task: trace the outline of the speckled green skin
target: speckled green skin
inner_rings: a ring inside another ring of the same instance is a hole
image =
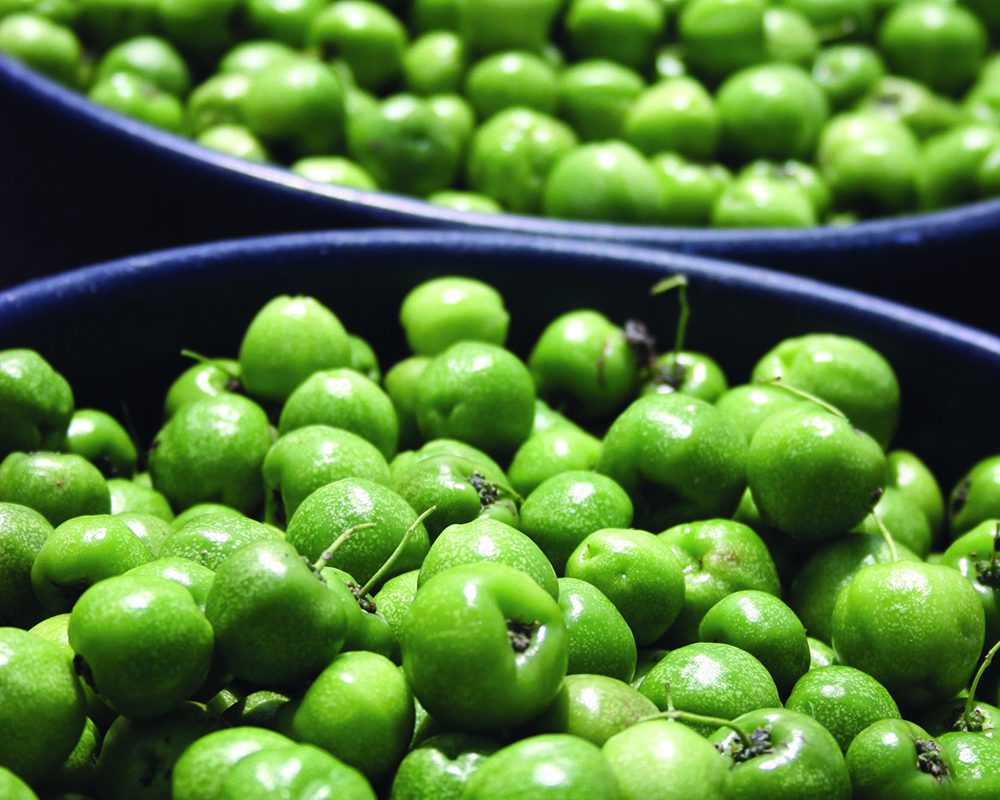
[[[698,81],[688,77],[678,77],[655,84],[644,91],[630,110],[624,121],[625,139],[648,156],[667,151],[698,161],[709,161],[715,156],[719,135],[719,119],[712,97]]]
[[[633,725],[641,718],[659,713],[654,703],[634,689],[629,684],[607,676],[590,674],[568,674],[559,692],[550,707],[530,724],[531,731],[550,733],[567,733],[587,740],[601,747],[613,736]]]
[[[583,797],[599,800],[617,800],[618,792],[615,778],[597,746],[580,738],[566,734],[546,734],[519,741],[500,750],[483,763],[469,780],[462,795],[463,800],[511,800],[542,795],[553,800],[572,800]]]
[[[535,345],[527,362],[539,395],[574,418],[593,419],[605,417],[620,410],[635,393],[638,378],[636,358],[625,338],[623,331],[597,310],[577,310],[562,315],[548,324]]]
[[[478,127],[471,137],[467,167],[468,181],[471,188],[495,200],[506,209],[515,213],[540,213],[542,206],[543,185],[554,164],[576,145],[577,139],[572,129],[560,120],[530,109],[512,108],[501,112]]]
[[[171,384],[166,394],[164,406],[164,417],[169,420],[183,405],[208,396],[215,396],[225,392],[233,392],[239,388],[240,368],[239,362],[227,359],[215,359],[210,361],[195,364],[184,371]]]
[[[645,396],[633,402],[612,424],[605,437],[597,470],[615,479],[629,494],[633,502],[637,524],[656,530],[692,520],[731,515],[737,507],[745,486],[746,441],[734,424],[709,404],[696,398],[674,394]]]
[[[403,629],[402,654],[407,680],[423,706],[436,719],[459,730],[478,731],[522,724],[544,710],[554,697],[565,675],[568,656],[568,638],[561,611],[555,600],[526,575],[510,567],[492,562],[456,567],[435,577],[420,588]],[[519,653],[511,645],[508,619],[527,625],[535,623],[525,650]]]
[[[667,710],[671,697],[675,707],[681,710],[727,719],[758,709],[780,706],[780,702],[776,686],[769,672],[755,657],[737,647],[720,643],[695,643],[671,651],[647,673],[639,691],[655,703],[660,710]],[[712,724],[690,723],[693,729],[705,735],[713,730]]]
[[[854,425],[868,433],[884,448],[892,438],[898,422],[900,395],[898,382],[890,364],[876,351],[866,344],[854,338],[829,334],[811,334],[784,340],[763,356],[754,368],[752,376],[754,381],[769,381],[777,379],[792,387],[813,393],[840,409]]]
[[[754,757],[733,765],[730,770],[729,792],[732,797],[780,800],[797,800],[803,797],[821,797],[833,800],[848,800],[851,796],[851,785],[845,762],[835,739],[818,723],[808,716],[790,710],[773,708],[752,711],[733,720],[749,732],[761,727],[770,727],[770,739],[775,752]],[[710,742],[728,748],[739,745],[739,740],[730,728],[721,728],[708,738]]]
[[[385,620],[377,606],[375,612],[361,607],[361,598],[356,595],[360,587],[350,574],[341,570],[326,567],[320,573],[330,590],[342,598],[348,618],[348,626],[342,651],[369,651],[392,659],[398,662],[398,642],[394,633]],[[365,600],[370,602],[373,598],[367,593]]]
[[[881,536],[866,534],[849,534],[835,539],[819,550],[804,564],[791,584],[790,604],[804,624],[811,635],[827,643],[831,642],[833,609],[839,593],[862,568],[878,563],[887,563],[892,560],[889,548]],[[898,557],[903,560],[920,561],[919,557],[904,547],[897,546]]]
[[[0,431],[0,456],[16,451],[55,450],[62,446],[74,407],[72,390],[64,378],[52,368],[35,350],[0,350],[0,419],[4,419]]]
[[[277,732],[255,727],[238,727],[211,733],[198,740],[185,750],[174,766],[171,782],[172,800],[214,800],[227,773],[235,764],[253,753],[266,749],[292,746],[292,741]]]
[[[853,738],[871,724],[883,719],[900,719],[899,710],[894,700],[882,685],[872,677],[859,670],[843,666],[831,666],[826,668],[811,670],[799,679],[785,703],[786,708],[806,714],[814,718],[833,735],[841,749],[845,754]]]
[[[429,536],[434,541],[448,526],[471,522],[481,516],[491,518],[510,525],[518,525],[517,498],[503,472],[494,470],[478,459],[470,459],[457,452],[444,451],[436,453],[426,453],[418,456],[396,470],[391,481],[392,488],[415,509],[424,509],[434,506],[436,510],[424,522]]]
[[[879,800],[885,797],[902,797],[924,800],[954,797],[951,755],[944,752],[926,731],[913,723],[896,719],[886,719],[874,723],[859,733],[852,742],[846,753],[846,761],[855,800]],[[945,772],[940,780],[930,773],[919,768],[918,754],[935,751]]]
[[[14,628],[0,628],[0,767],[6,767],[30,784],[36,784],[64,762],[75,746],[84,727],[85,713],[83,692],[72,666],[72,654],[66,647]]]
[[[69,611],[88,587],[152,560],[152,552],[131,530],[125,522],[109,515],[94,515],[74,518],[57,527],[48,538],[37,555],[31,574],[31,581],[38,600],[48,612],[54,614]]]
[[[559,575],[564,571],[567,559],[585,538],[595,531],[605,528],[629,528],[633,515],[632,503],[623,489],[612,479],[594,472],[575,470],[560,473],[546,480],[527,497],[522,507],[520,528],[544,551]]]
[[[807,160],[812,156],[822,129],[829,115],[829,104],[822,90],[802,68],[789,64],[759,64],[732,75],[719,89],[716,100],[721,132],[721,147],[723,152],[743,161],[758,158]]]
[[[306,41],[309,47],[314,48],[328,61],[343,61],[350,69],[350,73],[359,87],[373,92],[382,89],[399,75],[402,65],[402,59],[408,36],[406,30],[394,14],[380,5],[362,0],[348,0],[321,9],[309,23]]]
[[[986,520],[957,539],[950,545],[941,558],[941,564],[959,571],[973,587],[983,607],[986,625],[985,639],[988,644],[1000,638],[1000,572],[995,561],[1000,555],[1000,547],[998,543],[1000,520]]]
[[[34,594],[31,581],[31,574],[33,563],[53,529],[43,516],[28,507],[10,503],[0,503],[0,626],[27,627],[42,617],[42,610]]]
[[[368,782],[362,774],[319,748],[307,744],[291,747],[262,750],[247,757],[234,766],[224,778],[217,796],[218,800],[266,800],[275,796],[288,797],[336,797],[345,800],[375,800],[376,796]]]
[[[398,423],[392,402],[380,387],[362,374],[349,369],[335,369],[315,372],[294,390],[282,408],[278,429],[283,436],[304,426],[321,424],[350,431],[372,443],[387,460],[395,454],[398,441]]]
[[[527,497],[546,480],[567,472],[593,469],[599,459],[601,443],[599,439],[582,430],[567,425],[556,428],[533,433],[519,448],[511,462],[508,472],[512,486],[523,497]]]
[[[833,614],[833,646],[839,662],[863,670],[882,683],[903,709],[919,708],[951,697],[967,684],[982,650],[985,624],[982,605],[973,588],[957,571],[944,566],[906,562],[871,565],[858,572],[838,597]]]
[[[399,448],[415,447],[421,440],[415,413],[417,398],[417,385],[421,374],[430,362],[430,357],[413,356],[397,363],[384,375],[383,386],[394,406],[399,426]]]
[[[527,536],[509,525],[494,519],[479,518],[468,523],[451,525],[437,537],[424,559],[419,571],[418,586],[422,586],[436,575],[461,564],[472,564],[487,561],[506,564],[526,574],[556,600],[559,592],[556,574],[551,564],[537,545]]]
[[[682,562],[676,553],[659,538],[646,531],[629,529],[603,529],[588,535],[570,556],[566,565],[565,576],[586,581],[597,587],[615,606],[627,622],[635,638],[636,644],[641,646],[654,642],[668,630],[681,610],[684,599],[684,582]]]
[[[46,452],[23,453],[17,452],[7,456],[0,465],[0,502],[14,503],[32,508],[40,513],[54,526],[80,515],[107,514],[110,510],[110,498],[106,482],[96,467],[78,455]]]
[[[780,594],[780,585],[776,569],[766,546],[757,534],[747,526],[734,521],[717,519],[676,526],[661,534],[659,539],[672,548],[682,567],[685,586],[683,605],[668,636],[671,641],[683,644],[697,641],[698,626],[709,609],[732,592],[743,590],[755,590],[775,595]]]
[[[350,359],[350,348],[347,333],[335,314],[315,298],[304,296],[279,296],[271,300],[258,311],[245,332],[240,348],[239,357],[243,384],[251,395],[271,402],[283,402],[304,380],[317,371],[346,366]]]
[[[988,800],[1000,793],[1000,741],[977,734],[965,732],[951,732],[938,737],[938,741],[944,753],[950,757],[955,781],[956,796],[963,798]]]
[[[1000,456],[993,456],[977,463],[970,470],[955,486],[950,496],[948,509],[949,527],[952,538],[956,538],[987,520],[1000,518]]]
[[[366,583],[385,562],[399,544],[408,527],[416,521],[417,514],[399,495],[382,485],[351,477],[323,487],[312,494],[302,503],[289,523],[286,535],[287,541],[309,560],[314,561],[346,530],[359,524],[374,523],[376,527],[358,531],[340,546],[329,563],[349,573],[362,584]],[[417,528],[397,560],[382,580],[419,567],[430,546],[426,528],[421,524]]]
[[[101,470],[102,474],[109,478],[119,477],[130,478],[136,470],[137,452],[135,446],[127,432],[113,417],[101,411],[92,409],[79,409],[74,412],[68,428],[66,440],[66,450],[87,459]]]
[[[733,421],[744,435],[748,443],[752,440],[753,435],[763,421],[781,411],[798,406],[807,401],[779,387],[766,384],[745,384],[733,387],[722,394],[714,401],[716,408]]]
[[[177,556],[190,559],[215,571],[230,555],[251,542],[280,539],[280,533],[274,529],[234,512],[214,512],[192,518],[185,524],[174,530],[162,545],[159,557]]]
[[[298,741],[318,746],[363,772],[375,786],[387,782],[406,753],[414,728],[413,698],[402,671],[387,658],[373,653],[354,652],[338,655],[315,681],[286,721],[284,727],[290,736]]]
[[[87,679],[112,709],[129,718],[142,719],[158,716],[178,706],[194,694],[207,675],[212,661],[214,637],[211,626],[186,588],[172,581],[150,576],[123,575],[101,581],[83,593],[72,612],[68,630],[70,645],[86,665],[84,669]]]
[[[933,541],[939,541],[944,530],[945,514],[944,501],[941,489],[935,477],[919,457],[909,451],[898,450],[887,453],[888,480],[886,485],[896,488],[918,505],[925,515],[931,528]]]
[[[809,669],[810,657],[805,628],[793,611],[778,598],[765,592],[748,590],[733,593],[722,599],[705,614],[699,626],[699,639],[704,642],[720,642],[739,647],[759,659],[772,675],[782,697],[786,697],[793,686]]]
[[[419,570],[411,570],[386,581],[380,590],[375,594],[374,599],[378,613],[382,615],[393,634],[395,641],[392,657],[397,663],[400,659],[399,648],[399,641],[417,590]]]
[[[639,723],[617,734],[604,744],[603,753],[618,781],[621,800],[685,800],[694,796],[706,800],[725,800],[728,781],[728,769],[725,761],[719,757],[718,751],[700,735],[681,723],[664,720],[657,720]]]
[[[149,469],[155,488],[164,494],[176,512],[202,502],[219,502],[246,513],[254,512],[264,499],[260,470],[272,440],[268,419],[261,407],[247,398],[232,394],[222,394],[193,402],[181,407],[156,436],[150,448]]]
[[[879,499],[886,477],[885,457],[876,441],[833,413],[806,407],[789,409],[773,416],[762,423],[754,435],[747,458],[747,479],[754,501],[765,520],[788,535],[803,541],[818,542],[849,530],[862,521]]]
[[[509,323],[509,316],[502,297],[494,288],[478,280],[455,276],[450,276],[423,282],[408,293],[401,304],[399,315],[409,346],[415,355],[434,356],[459,341],[468,340],[482,341],[499,346],[505,344]]]
[[[452,437],[468,443],[494,456],[509,456],[530,434],[534,418],[535,390],[528,368],[513,354],[497,346],[479,342],[459,342],[436,356],[418,379],[416,413],[419,429],[426,438]]]
[[[387,462],[375,445],[358,435],[347,430],[321,425],[309,425],[292,431],[282,436],[269,450],[262,467],[265,491],[265,519],[273,524],[284,526],[304,500],[314,491],[330,483],[349,477],[357,477],[384,484],[389,484],[389,470]]]
[[[98,761],[96,796],[110,800],[171,800],[171,774],[176,761],[193,742],[223,727],[221,719],[191,703],[186,704],[163,715],[149,719],[135,720],[119,717],[107,732]]]
[[[344,139],[345,115],[345,89],[342,81],[335,72],[322,64],[305,59],[297,59],[286,63],[276,63],[253,78],[239,106],[248,128],[268,146],[284,147],[299,156],[320,155],[338,151]]]
[[[599,589],[588,582],[573,578],[560,578],[558,600],[565,621],[569,643],[569,658],[567,674],[598,674],[624,681],[631,681],[635,672],[637,657],[635,640],[627,623],[613,603]]]
[[[923,558],[931,552],[932,534],[929,521],[917,503],[898,489],[887,486],[874,510],[897,544],[902,545]],[[875,535],[881,535],[873,516],[867,515],[853,532]]]
[[[169,503],[163,494],[153,489],[123,478],[111,478],[108,483],[112,515],[119,515],[124,513],[150,515],[169,523],[175,518]]]
[[[389,800],[424,800],[431,797],[441,800],[459,800],[465,785],[470,777],[488,757],[498,749],[499,745],[489,739],[465,734],[443,734],[431,738],[409,752],[400,765],[396,773],[389,796]]]
[[[823,642],[811,637],[807,637],[810,653],[810,670],[814,670],[833,665],[836,663],[836,657],[833,649]]]
[[[664,202],[659,181],[652,167],[638,150],[620,140],[583,144],[559,160],[552,169],[545,184],[542,207],[546,216],[565,219],[646,224],[657,222],[663,211]]]
[[[189,559],[178,557],[166,557],[153,560],[129,570],[125,575],[148,577],[156,577],[174,582],[188,590],[198,607],[203,611],[206,603],[208,594],[215,577],[214,571],[203,565]]]
[[[207,599],[205,614],[215,632],[217,649],[229,669],[239,678],[268,687],[297,685],[317,675],[341,649],[349,622],[343,598],[332,593],[289,544],[279,541],[264,541],[246,545],[227,559],[219,568]]]

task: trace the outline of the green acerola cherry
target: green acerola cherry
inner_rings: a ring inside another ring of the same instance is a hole
[[[264,749],[287,747],[292,745],[292,741],[279,733],[259,727],[241,726],[207,734],[188,747],[176,762],[171,779],[171,795],[174,800],[211,800],[215,798],[228,771],[245,758]]]
[[[594,800],[613,800],[619,796],[615,778],[600,749],[594,744],[579,737],[567,734],[545,734],[523,739],[498,751],[487,759],[469,779],[462,796],[470,800],[504,800],[508,798],[537,796],[543,793],[554,800],[565,800],[585,796]]]
[[[931,528],[933,541],[939,541],[943,532],[945,517],[945,510],[942,492],[937,480],[923,461],[914,453],[903,450],[897,450],[887,453],[887,465],[889,472],[887,486],[896,488],[918,505],[925,515]]]
[[[459,439],[494,455],[507,456],[513,453],[530,433],[534,416],[535,391],[531,376],[526,366],[510,352],[494,345],[482,342],[460,341],[446,349],[432,360],[418,380],[417,389],[416,418],[422,434],[428,438],[447,437]]]
[[[953,489],[948,502],[948,520],[951,537],[955,538],[975,527],[986,520],[1000,518],[1000,456],[992,456],[977,463],[961,478]]]
[[[225,507],[204,507],[206,513],[186,517],[183,513],[174,520],[175,528],[163,543],[158,557],[178,557],[190,559],[214,571],[239,549],[253,542],[280,540],[280,532],[276,529],[246,517],[232,510],[221,510]]]
[[[417,355],[434,356],[461,340],[476,340],[503,347],[506,340],[509,323],[509,315],[500,294],[486,283],[473,279],[455,276],[434,279],[420,284],[407,294],[400,308],[400,318],[410,349]]]
[[[130,478],[136,470],[137,452],[131,437],[115,419],[106,413],[92,409],[77,409],[72,417],[67,432],[66,448],[68,452],[82,456],[99,468],[106,477],[112,478],[120,476]]]
[[[897,719],[885,719],[873,723],[856,735],[847,751],[845,759],[850,776],[853,795],[858,800],[875,800],[886,796],[922,798],[945,798],[953,795],[953,767],[950,756],[930,734],[913,723]]]
[[[339,156],[313,156],[296,161],[291,167],[292,171],[312,181],[330,185],[347,187],[362,190],[376,190],[378,187],[373,177],[365,170],[350,160]]]
[[[515,491],[525,498],[546,480],[566,472],[581,470],[592,470],[599,460],[601,441],[585,431],[569,426],[561,426],[556,428],[533,433],[519,448],[512,459],[508,472],[511,484]]]
[[[778,598],[765,592],[746,590],[728,595],[713,606],[703,617],[698,630],[699,640],[706,642],[719,642],[739,647],[759,659],[772,675],[782,697],[786,697],[798,680],[809,670],[810,658],[805,628],[793,611]]]
[[[823,410],[791,408],[764,421],[753,436],[747,459],[747,479],[755,502],[765,520],[792,537],[805,541],[820,541],[851,529],[869,513],[881,496],[885,480],[885,459],[881,448],[870,436],[854,427],[844,418]]]
[[[886,689],[876,680],[862,671],[844,666],[831,666],[808,671],[796,683],[785,703],[786,708],[809,715],[822,724],[836,739],[842,751],[846,753],[850,744],[857,735],[871,724],[884,719],[899,719],[899,711],[895,702]]]
[[[558,583],[559,591],[558,600],[566,625],[569,647],[568,675],[582,674],[603,675],[622,681],[632,680],[637,660],[636,643],[627,622],[611,601],[593,584],[574,578],[559,578]]]
[[[83,50],[80,42],[72,29],[39,15],[27,13],[14,13],[0,19],[0,53],[20,61],[51,79],[75,88],[79,86],[83,65]]]
[[[978,595],[984,610],[986,626],[986,641],[991,642],[1000,638],[1000,562],[1000,520],[986,520],[958,538],[950,545],[941,558],[941,564],[956,570],[966,578]]]
[[[604,675],[586,674],[568,674],[559,693],[546,711],[530,724],[531,729],[547,733],[564,733],[579,737],[601,747],[613,736],[635,724],[642,719],[658,713],[656,705],[625,682]]]
[[[292,517],[299,506],[313,491],[335,481],[350,477],[356,477],[384,484],[389,483],[389,469],[385,459],[373,444],[348,430],[322,425],[309,425],[292,431],[280,438],[269,450],[262,467],[265,495],[265,519],[281,527]]]
[[[289,396],[282,409],[279,420],[279,431],[283,436],[306,426],[321,425],[347,430],[363,438],[375,446],[387,460],[395,454],[398,441],[398,422],[392,402],[386,394],[374,381],[351,369],[342,368],[317,371],[303,381]]]
[[[390,800],[421,800],[428,797],[440,798],[444,800],[459,800],[467,782],[487,758],[499,748],[498,744],[482,737],[466,734],[442,734],[430,738],[411,750],[404,758],[396,772],[389,796]]]
[[[212,659],[214,638],[212,627],[187,589],[163,578],[129,575],[121,575],[102,581],[84,592],[72,611],[68,631],[70,644],[76,653],[75,666],[111,708],[124,716],[138,719],[158,716],[178,706],[193,695],[208,674]]]
[[[44,616],[34,595],[31,582],[32,566],[53,528],[41,514],[25,506],[11,503],[0,503],[0,626],[26,627]]]
[[[321,9],[312,19],[308,27],[307,44],[319,52],[324,61],[343,61],[350,69],[351,74],[359,87],[374,92],[383,89],[395,79],[401,71],[403,55],[407,42],[406,30],[393,13],[381,5],[363,0],[340,0]]]
[[[959,572],[945,566],[899,561],[867,567],[858,572],[838,597],[833,614],[832,643],[839,662],[863,670],[882,683],[903,708],[916,708],[949,698],[966,685],[982,650],[985,628],[983,607],[975,591]],[[895,611],[892,615],[876,612],[888,605]]]
[[[102,80],[117,72],[127,72],[146,79],[163,90],[178,97],[186,96],[190,87],[190,76],[188,67],[183,58],[170,43],[163,39],[153,36],[140,36],[121,43],[106,52],[97,66],[95,80]]]
[[[625,118],[624,131],[626,140],[649,156],[668,151],[699,162],[714,158],[719,134],[719,117],[711,96],[698,81],[687,77],[679,77],[653,85],[640,96]]]
[[[707,402],[681,394],[657,395],[641,397],[631,404],[612,424],[605,437],[597,470],[616,480],[631,496],[638,523],[657,530],[690,520],[730,516],[735,510],[744,491],[747,447],[744,437],[732,422]]]
[[[235,394],[222,394],[190,403],[182,407],[157,434],[150,448],[149,465],[155,488],[165,495],[173,508],[179,511],[201,502],[219,502],[247,513],[254,511],[263,499],[260,469],[272,441],[268,419],[263,409],[251,400]]]
[[[664,711],[674,708],[696,714],[727,719],[758,709],[780,706],[778,692],[773,679],[764,666],[753,656],[737,647],[720,643],[695,643],[671,651],[648,673],[638,690]],[[703,735],[711,733],[715,725],[708,721],[692,721],[690,726]]]
[[[645,90],[645,82],[640,74],[618,63],[601,59],[581,60],[569,66],[559,75],[558,96],[558,115],[568,122],[582,141],[601,141],[623,137],[625,120],[636,102]]]
[[[733,592],[752,590],[777,596],[781,589],[776,569],[767,547],[758,535],[746,525],[731,520],[717,519],[679,525],[662,533],[659,538],[672,549],[682,564],[685,587],[684,603],[668,638],[683,644],[698,640],[699,627],[704,616],[714,605]]]
[[[555,70],[541,57],[531,53],[508,51],[493,54],[476,63],[468,72],[465,82],[465,94],[478,117],[484,120],[505,109],[515,107],[533,109],[550,115],[555,111],[557,100],[557,79]]]
[[[16,451],[59,450],[63,445],[74,407],[72,390],[64,378],[52,368],[50,364],[34,350],[0,350],[0,416],[3,420],[0,430],[0,457]]]
[[[171,383],[164,400],[164,415],[166,419],[171,418],[181,406],[208,396],[215,396],[224,392],[236,393],[241,389],[239,361],[225,359],[207,359],[196,364],[187,369]]]
[[[249,393],[266,401],[283,402],[304,380],[317,371],[347,366],[351,357],[348,336],[337,316],[315,298],[303,296],[280,296],[271,300],[256,314],[245,332],[240,348],[239,359],[243,385]]]
[[[645,531],[630,529],[601,529],[587,536],[570,555],[565,568],[566,577],[585,581],[595,586],[608,597],[628,623],[638,645],[647,645],[655,641],[670,628],[680,611],[684,600],[684,581],[680,559],[669,546],[652,534]]]
[[[10,502],[30,507],[42,514],[54,526],[79,515],[106,514],[110,512],[110,496],[106,481],[97,468],[79,455],[44,452],[22,453],[15,452],[7,456],[0,465],[0,502]]]

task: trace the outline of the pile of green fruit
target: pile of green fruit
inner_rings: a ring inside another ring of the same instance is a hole
[[[505,348],[510,318],[500,295],[487,284],[457,276],[424,282],[406,296],[399,315],[412,354],[382,374],[374,351],[313,297],[276,297],[249,322],[236,359],[200,357],[169,386],[162,427],[142,454],[123,425],[102,411],[75,408],[71,386],[37,352],[0,351],[0,762],[3,800],[223,800],[353,798],[501,800],[1000,797],[1000,720],[995,679],[987,670],[1000,635],[1000,456],[983,460],[954,488],[948,507],[932,473],[914,453],[888,449],[898,422],[900,390],[891,365],[861,340],[826,333],[786,339],[760,358],[748,383],[731,387],[713,358],[685,348],[686,280],[678,275],[654,287],[681,299],[677,339],[665,353],[638,320],[618,325],[594,309],[573,310],[547,324],[525,362]]]
[[[413,195],[458,210],[638,224],[733,227],[804,227],[944,208],[1000,194],[1000,2],[985,0],[391,0],[0,0],[0,52],[15,57],[110,108],[241,158],[282,163],[310,181]]]

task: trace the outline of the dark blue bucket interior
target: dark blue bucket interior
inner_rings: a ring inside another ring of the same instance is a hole
[[[902,425],[896,443],[923,455],[947,484],[977,460],[993,453],[1000,438],[1000,338],[874,297],[779,273],[703,259],[597,243],[492,233],[393,231],[364,231],[258,238],[155,253],[42,279],[0,292],[0,347],[36,347],[73,383],[79,406],[95,406],[131,418],[146,443],[160,424],[162,398],[170,380],[190,363],[178,354],[184,346],[213,356],[236,354],[244,327],[263,302],[278,293],[307,293],[319,297],[339,315],[350,330],[370,339],[385,367],[406,353],[397,311],[404,294],[420,281],[435,275],[460,273],[485,279],[502,291],[512,315],[510,347],[524,356],[546,323],[559,313],[581,307],[599,308],[619,323],[632,316],[646,321],[663,342],[670,342],[678,311],[673,297],[650,297],[649,288],[660,276],[681,272],[691,277],[692,317],[687,346],[716,355],[733,383],[745,382],[756,359],[783,337],[817,331],[857,335],[884,353],[898,371],[903,393]]]
[[[455,212],[402,196],[316,185],[279,168],[252,164],[206,150],[185,139],[162,132],[94,106],[86,98],[41,77],[7,58],[0,59],[0,285],[74,266],[157,248],[231,237],[302,230],[382,226],[490,228],[506,231],[613,241],[718,257],[782,269],[883,295],[999,331],[991,288],[1000,250],[1000,200],[969,205],[943,212],[868,222],[849,228],[761,231],[684,229],[578,223],[508,215],[488,216]]]

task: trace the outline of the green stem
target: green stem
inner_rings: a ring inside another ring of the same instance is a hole
[[[836,406],[832,404],[820,397],[806,390],[787,384],[783,383],[780,376],[768,379],[761,379],[759,382],[772,385],[782,389],[792,394],[815,403],[831,413],[849,422],[847,415]]]
[[[986,654],[971,684],[963,715],[967,730],[974,730],[972,716],[975,704],[975,695],[980,681],[995,656],[1000,649],[1000,641],[998,641]]]
[[[890,552],[891,559],[894,563],[899,560],[897,549],[893,537],[876,511],[873,508],[869,513],[874,521],[882,537],[885,541]]]
[[[419,515],[415,521],[408,527],[399,543],[393,552],[378,570],[358,591],[357,596],[364,597],[368,593],[372,586],[376,585],[398,559],[411,537],[424,520],[436,510],[436,506],[431,506]]]
[[[744,748],[749,749],[753,747],[752,739],[742,727],[731,721],[723,718],[698,714],[681,710],[673,709],[640,718],[638,722],[660,719],[665,719],[696,724],[702,724],[729,728],[737,734]]]
[[[688,281],[685,275],[674,275],[661,280],[651,288],[651,295],[658,295],[676,289],[678,293],[679,314],[675,337],[673,353],[678,353],[683,350],[686,337],[686,331],[690,316],[690,308],[687,293]]]
[[[313,569],[318,572],[325,568],[330,560],[341,545],[359,531],[376,527],[375,523],[368,522],[355,525],[349,528],[339,535],[331,544],[320,556],[318,560],[313,564]]]
[[[238,379],[239,375],[225,364],[223,359],[211,358],[190,349],[185,348],[180,351],[182,356],[192,359],[200,363],[213,366],[227,374],[231,378]]]

